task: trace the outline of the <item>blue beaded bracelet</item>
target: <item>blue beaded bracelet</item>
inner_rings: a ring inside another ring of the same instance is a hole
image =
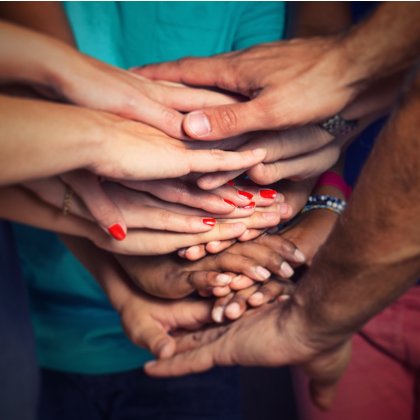
[[[308,201],[301,213],[305,213],[312,210],[319,209],[325,209],[334,212],[338,214],[342,214],[345,209],[347,205],[346,201],[343,199],[328,195],[320,195],[316,196],[309,196]]]

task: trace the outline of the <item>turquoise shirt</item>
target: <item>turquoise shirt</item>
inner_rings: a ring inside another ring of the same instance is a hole
[[[274,41],[281,38],[284,27],[284,2],[69,2],[64,5],[79,48],[85,53],[108,63],[124,68],[150,63],[176,59],[187,55],[204,56],[248,47],[258,43]],[[14,226],[24,276],[29,286],[39,362],[42,367],[67,372],[95,374],[117,372],[137,368],[153,357],[145,350],[137,347],[128,340],[124,334],[118,316],[100,287],[88,272],[68,250],[55,234],[21,225]]]

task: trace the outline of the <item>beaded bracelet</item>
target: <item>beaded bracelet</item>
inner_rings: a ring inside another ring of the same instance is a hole
[[[338,214],[342,214],[345,209],[347,205],[346,200],[342,199],[328,195],[320,195],[316,196],[309,196],[308,201],[301,213],[305,213],[312,210],[319,209],[325,209],[334,212]]]

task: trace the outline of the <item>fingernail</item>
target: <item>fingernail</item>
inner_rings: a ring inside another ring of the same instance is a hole
[[[289,299],[290,299],[290,295],[284,294],[285,295],[281,295],[276,299],[280,302],[283,302]]]
[[[265,189],[267,190],[260,190],[259,193],[262,198],[274,199],[276,197],[277,193],[275,190],[269,189]]]
[[[148,367],[152,367],[157,364],[157,361],[155,360],[151,360],[153,361],[150,361],[146,363],[145,363],[144,367],[146,368]]]
[[[114,224],[108,228],[108,231],[113,238],[120,241],[124,240],[126,236],[126,234],[120,224]]]
[[[251,202],[246,206],[244,206],[240,208],[246,209],[250,209],[255,208],[256,204],[255,202]]]
[[[212,317],[215,322],[220,323],[223,321],[224,308],[219,306],[219,307],[214,308],[212,311]]]
[[[190,131],[194,134],[198,136],[203,136],[209,134],[211,131],[211,127],[210,122],[207,117],[203,112],[199,111],[197,112],[193,112],[188,114],[186,123],[188,126]]]
[[[216,219],[212,218],[206,218],[202,219],[202,222],[206,225],[214,227],[216,223]]]
[[[248,300],[254,304],[258,304],[262,302],[264,297],[264,295],[260,292],[255,292]]]
[[[301,262],[305,262],[306,260],[306,258],[304,254],[298,249],[297,248],[294,252],[294,256],[296,261]]]
[[[257,275],[262,279],[264,280],[268,279],[271,275],[271,273],[265,268],[261,266],[257,266],[254,270]]]
[[[185,248],[181,249],[179,249],[177,253],[179,257],[183,258],[184,257],[185,257],[187,249]]]
[[[281,204],[279,208],[279,211],[282,216],[288,215],[289,213],[289,205],[285,204]]]
[[[280,269],[285,277],[291,277],[294,273],[294,271],[292,267],[285,261],[281,264]]]
[[[236,207],[236,204],[229,200],[228,199],[224,199],[225,202],[230,205],[234,207]]]
[[[229,180],[227,183],[227,185],[234,186],[235,186],[235,184],[233,180]]]
[[[221,241],[212,241],[207,244],[208,245],[210,246],[210,245],[214,247],[218,247],[221,243]]]
[[[239,190],[238,193],[238,195],[240,195],[248,199],[249,200],[251,200],[252,199],[254,195],[248,192]]]
[[[225,286],[229,284],[231,282],[232,278],[231,276],[222,273],[217,275],[216,280],[219,286]]]
[[[235,317],[239,315],[240,313],[240,305],[236,302],[229,304],[226,309],[226,313],[229,313],[229,315]]]

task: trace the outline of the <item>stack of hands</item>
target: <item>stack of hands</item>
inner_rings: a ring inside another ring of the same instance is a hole
[[[126,71],[101,63],[43,35],[33,33],[25,62],[13,66],[13,52],[1,44],[3,59],[10,62],[2,79],[29,87],[31,92],[13,91],[31,99],[3,98],[0,107],[4,115],[18,108],[31,114],[43,137],[80,140],[78,153],[61,148],[50,167],[38,173],[23,160],[1,166],[3,182],[18,186],[2,188],[3,213],[9,218],[59,232],[65,242],[101,284],[119,314],[128,336],[138,345],[146,347],[161,360],[189,350],[189,359],[178,355],[167,365],[163,362],[145,367],[151,373],[176,375],[209,368],[215,364],[265,364],[300,363],[319,353],[318,342],[312,347],[298,339],[305,335],[286,303],[295,288],[296,270],[310,264],[332,229],[338,215],[325,209],[299,214],[312,192],[344,198],[340,190],[331,186],[315,187],[318,176],[336,164],[344,147],[391,104],[400,85],[392,78],[382,80],[380,89],[373,83],[364,91],[346,86],[329,93],[330,80],[319,79],[319,73],[336,75],[321,66],[337,67],[335,37],[264,45],[241,53],[233,53],[210,59],[184,60],[177,63]],[[335,137],[313,121],[321,121],[339,110],[344,118],[359,120],[355,131]],[[283,333],[280,342],[267,349],[267,360],[261,360],[261,347],[272,342],[268,325],[275,325]],[[2,24],[14,40],[25,37],[26,30]],[[194,349],[202,343],[210,345],[203,351],[198,350],[196,364],[189,366]],[[318,86],[307,99],[292,91]],[[221,91],[188,87],[182,83],[217,86]],[[178,335],[181,330],[204,330],[198,333]],[[348,354],[348,347],[344,339],[339,354]],[[320,95],[328,96],[322,108],[317,105]],[[278,64],[278,56],[287,64],[287,73]],[[276,226],[293,219],[293,223],[280,230]],[[333,374],[345,367],[347,355]],[[248,323],[229,322],[244,316]],[[247,71],[249,62],[255,62],[253,73]],[[233,67],[239,72],[236,78],[228,73]],[[213,328],[206,325],[225,323],[225,327]],[[261,337],[252,336],[261,324]],[[309,49],[313,52],[301,59],[302,52]],[[254,80],[260,80],[260,86],[251,87]],[[223,353],[229,345],[237,347]],[[243,84],[235,85],[238,76]]]

